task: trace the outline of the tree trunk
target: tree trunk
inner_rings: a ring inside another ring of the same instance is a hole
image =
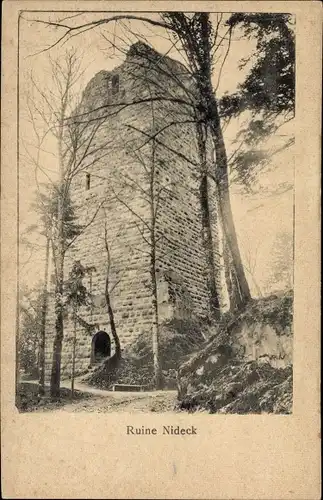
[[[61,359],[63,336],[64,329],[63,316],[63,269],[57,271],[58,273],[56,286],[55,293],[55,313],[56,317],[55,326],[55,336],[53,348],[52,368],[51,372],[50,391],[51,397],[55,399],[60,396],[60,381],[61,363]]]
[[[155,244],[151,248],[150,271],[152,286],[152,304],[153,310],[152,333],[152,345],[153,357],[154,377],[154,381],[155,389],[163,389],[163,379],[161,366],[160,362],[159,347],[159,320],[158,307],[157,290],[156,267],[156,253]]]
[[[56,274],[55,299],[55,314],[56,318],[55,325],[55,336],[53,349],[52,368],[51,372],[50,393],[53,399],[59,398],[60,394],[61,356],[64,331],[64,313],[63,298],[64,276],[64,242],[63,219],[63,193],[61,192],[58,199],[58,214],[57,235],[56,250],[55,254]],[[62,182],[60,186],[64,186]]]
[[[181,37],[188,60],[192,63],[192,68],[197,68],[194,75],[200,101],[197,107],[198,116],[207,127],[207,131],[210,131],[214,146],[216,157],[215,171],[214,176],[218,193],[218,207],[223,225],[223,229],[224,233],[232,260],[235,274],[239,282],[239,295],[238,299],[239,307],[243,307],[245,303],[249,301],[251,297],[242,262],[237,238],[232,214],[229,190],[227,157],[221,127],[217,104],[212,83],[212,27],[209,13],[205,12],[199,14],[200,30],[200,39],[192,38],[189,25],[182,22],[182,30]],[[177,28],[175,25],[175,33]]]
[[[59,398],[60,394],[61,361],[62,347],[64,332],[64,307],[63,302],[64,280],[65,237],[64,232],[64,207],[66,200],[65,196],[66,192],[66,185],[64,177],[64,159],[63,148],[64,142],[63,137],[65,122],[68,95],[67,91],[63,97],[58,124],[59,124],[58,144],[59,162],[59,176],[57,210],[57,231],[55,243],[55,250],[54,254],[56,269],[55,304],[55,313],[56,317],[55,326],[55,336],[53,350],[52,369],[51,373],[50,392],[52,398],[55,399]],[[66,82],[66,88],[69,89],[68,85]]]
[[[105,296],[108,312],[111,332],[113,339],[115,343],[115,356],[118,361],[121,359],[121,348],[119,338],[117,334],[113,310],[112,308],[110,295],[109,288],[109,277],[108,274],[106,278],[105,291]]]
[[[41,321],[41,329],[39,343],[38,363],[39,369],[39,381],[38,392],[41,397],[45,394],[45,351],[46,329],[47,310],[48,300],[48,293],[47,289],[48,285],[49,254],[50,244],[50,240],[47,236],[46,246],[45,265],[43,292],[42,314]]]
[[[206,157],[206,138],[203,134],[203,130],[201,125],[197,123],[197,132],[199,152],[201,172],[200,175],[200,200],[202,220],[202,237],[206,258],[208,271],[207,280],[210,299],[210,310],[211,314],[215,319],[219,319],[220,315],[220,308],[219,299],[217,291],[215,270],[214,249],[213,241],[211,220],[209,203],[208,182],[207,162]]]
[[[154,138],[152,142],[151,159],[151,166],[149,178],[150,208],[150,271],[152,291],[152,312],[153,316],[152,321],[152,346],[153,358],[154,380],[154,385],[156,390],[162,389],[164,385],[161,362],[160,358],[159,345],[160,341],[159,336],[160,332],[159,321],[158,296],[158,292],[156,272],[156,219],[158,215],[157,208],[158,198],[156,201],[155,166],[156,168],[156,143]],[[153,103],[151,103],[152,119],[152,133],[155,129],[155,116]]]
[[[71,383],[71,396],[73,399],[74,395],[74,391],[75,373],[75,369],[76,349],[76,311],[74,309],[74,320],[73,339],[73,345],[72,360],[72,364]]]
[[[209,101],[209,106],[210,128],[214,145],[216,160],[214,177],[218,191],[218,202],[224,232],[232,259],[232,263],[238,283],[239,292],[238,303],[239,308],[243,307],[251,298],[249,287],[243,266],[237,238],[232,212],[229,189],[228,169],[226,151],[218,112],[217,103],[212,91]]]

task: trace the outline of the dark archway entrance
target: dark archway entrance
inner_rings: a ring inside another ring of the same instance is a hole
[[[92,352],[91,359],[92,363],[98,362],[102,360],[111,356],[111,341],[109,336],[105,331],[100,331],[95,334],[92,340]]]

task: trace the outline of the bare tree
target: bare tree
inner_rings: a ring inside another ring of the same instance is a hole
[[[74,396],[75,369],[76,359],[77,329],[77,321],[79,308],[84,305],[88,305],[92,300],[91,294],[87,290],[83,283],[83,280],[87,271],[80,261],[76,261],[73,265],[68,278],[65,284],[65,305],[71,307],[72,311],[73,325],[73,335],[72,358],[71,387],[71,391],[72,399]]]
[[[175,35],[180,41],[186,56],[196,86],[198,99],[196,106],[201,120],[209,132],[213,142],[215,154],[215,160],[213,177],[217,187],[218,205],[227,243],[238,284],[239,296],[239,304],[241,308],[250,298],[250,293],[243,267],[233,219],[230,199],[227,155],[223,135],[217,101],[212,81],[212,71],[214,48],[218,43],[218,32],[213,27],[208,13],[197,13],[191,16],[183,13],[167,13],[162,16],[167,20]],[[231,31],[229,26],[226,35],[230,41]]]
[[[121,350],[120,341],[117,332],[111,296],[113,292],[120,282],[121,278],[116,279],[112,286],[110,282],[111,278],[112,259],[111,261],[111,251],[108,238],[107,223],[106,211],[104,211],[105,216],[104,225],[104,244],[107,256],[107,264],[105,284],[105,294],[106,306],[107,306],[111,332],[115,345],[115,359],[113,362],[113,367],[116,367],[118,365],[121,358]]]
[[[50,239],[48,231],[48,227],[42,224],[42,228],[41,231],[37,225],[33,225],[28,227],[25,232],[20,238],[20,242],[25,248],[30,250],[30,253],[27,259],[24,263],[20,262],[20,270],[22,270],[25,265],[29,264],[34,254],[34,252],[39,251],[43,252],[44,248],[43,242],[31,242],[28,238],[29,235],[37,230],[41,239],[45,238],[44,274],[43,278],[42,289],[41,323],[38,340],[38,373],[39,377],[38,392],[39,396],[43,396],[45,393],[45,338],[48,303],[48,285],[49,271],[50,249]],[[40,205],[36,204],[37,209],[39,209]]]
[[[257,259],[260,246],[260,241],[254,250],[252,250],[251,245],[246,245],[248,244],[241,245],[242,249],[244,266],[245,269],[252,281],[256,290],[258,296],[260,297],[264,296],[257,280],[256,275],[257,263],[258,259]]]
[[[51,397],[58,398],[60,391],[60,372],[62,345],[64,330],[63,298],[64,290],[64,265],[65,255],[68,249],[82,233],[94,220],[102,203],[92,209],[92,213],[87,215],[85,223],[81,225],[77,222],[70,196],[71,183],[81,172],[95,164],[107,155],[107,144],[100,144],[100,150],[96,147],[95,138],[105,119],[98,120],[94,123],[78,124],[73,116],[78,101],[76,89],[76,85],[81,75],[81,61],[76,51],[66,51],[64,59],[53,60],[49,58],[51,68],[52,86],[44,88],[36,82],[31,73],[30,77],[32,92],[27,101],[29,112],[34,134],[37,139],[36,156],[31,145],[25,145],[25,149],[28,159],[34,166],[36,171],[40,171],[46,175],[50,184],[51,196],[46,200],[48,210],[47,227],[50,231],[50,237],[55,275],[55,333],[51,377]],[[58,180],[53,180],[47,173],[41,162],[39,152],[45,139],[50,134],[56,142],[58,153],[55,159]]]

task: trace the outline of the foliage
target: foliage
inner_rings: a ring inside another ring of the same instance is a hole
[[[65,296],[65,302],[66,306],[70,306],[74,312],[78,310],[82,305],[86,305],[91,303],[91,295],[83,284],[83,280],[86,274],[86,268],[82,265],[80,261],[75,261],[67,279],[64,286]]]
[[[18,348],[19,366],[26,374],[37,377],[38,375],[38,344],[41,331],[42,310],[43,300],[43,293],[38,290],[25,293],[21,300],[20,309],[20,324],[18,340]]]
[[[174,369],[177,365],[180,359],[184,356],[194,351],[203,342],[204,338],[201,333],[201,325],[195,321],[189,320],[172,319],[163,323],[160,328],[160,354],[162,361],[162,365],[165,370]],[[127,350],[125,354],[135,359],[138,366],[151,362],[152,351],[151,347],[150,332],[143,332],[138,338]]]
[[[258,173],[268,162],[268,152],[263,150],[249,149],[244,151],[240,151],[236,154],[232,168],[235,174],[234,179],[235,181],[244,186],[247,192],[253,192]]]
[[[294,112],[295,90],[295,77],[294,73],[295,59],[295,39],[292,27],[292,16],[288,14],[251,13],[233,13],[226,23],[233,28],[240,27],[246,39],[256,39],[256,51],[249,57],[241,60],[240,70],[250,63],[251,67],[243,83],[239,85],[238,91],[232,95],[225,95],[221,102],[222,113],[226,116],[231,115],[237,115],[246,110],[250,110],[254,113],[265,111],[266,115],[270,114],[275,115],[288,112]]]
[[[231,340],[233,340],[233,331],[239,331],[240,327],[244,322],[250,325],[257,323],[264,325],[268,324],[279,334],[287,328],[292,328],[293,318],[293,290],[285,290],[287,291],[251,300],[245,310],[238,313],[229,311],[223,315],[217,327],[216,333],[210,338],[210,342],[214,341],[215,337],[219,339],[222,334],[223,341],[227,342],[227,335],[231,336]]]
[[[279,334],[287,328],[291,328],[293,320],[293,292],[289,290],[287,292],[280,295],[275,294],[261,299],[253,300],[249,305],[245,312],[241,316],[240,320],[244,320],[249,324],[257,322],[264,324],[267,324],[273,327],[278,334]]]
[[[287,14],[249,13],[233,13],[226,23],[234,30],[241,29],[244,38],[256,40],[256,48],[252,55],[240,61],[239,70],[248,68],[247,75],[234,94],[226,93],[220,100],[220,114],[223,119],[228,119],[239,116],[247,112],[247,118],[244,126],[241,126],[234,143],[237,151],[233,156],[230,166],[235,175],[234,180],[251,192],[254,188],[259,172],[270,163],[272,156],[290,147],[294,142],[294,137],[288,137],[277,147],[266,149],[263,145],[267,138],[271,136],[285,123],[294,117],[295,95],[295,41],[292,16]]]
[[[91,295],[88,293],[86,288],[83,284],[83,280],[86,274],[86,270],[80,261],[75,261],[73,265],[64,287],[65,295],[65,307],[70,307],[72,310],[74,322],[73,352],[72,357],[72,396],[74,396],[75,365],[75,360],[76,352],[75,354],[76,342],[76,331],[77,313],[80,307],[89,303],[91,299]]]
[[[36,201],[33,205],[34,210],[40,215],[41,224],[43,228],[42,233],[54,237],[57,230],[57,224],[59,205],[60,200],[62,203],[63,229],[63,237],[65,244],[67,244],[82,232],[82,226],[78,224],[75,210],[70,198],[70,194],[68,189],[64,189],[64,184],[61,188],[56,184],[54,184],[43,193],[39,191],[36,192]]]

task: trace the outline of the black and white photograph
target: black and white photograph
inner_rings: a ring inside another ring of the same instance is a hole
[[[69,412],[198,414],[281,414],[293,414],[293,332],[295,177],[295,16],[286,12],[201,12],[197,11],[142,12],[24,10],[19,13],[18,67],[18,302],[16,344],[16,406],[20,412]]]

